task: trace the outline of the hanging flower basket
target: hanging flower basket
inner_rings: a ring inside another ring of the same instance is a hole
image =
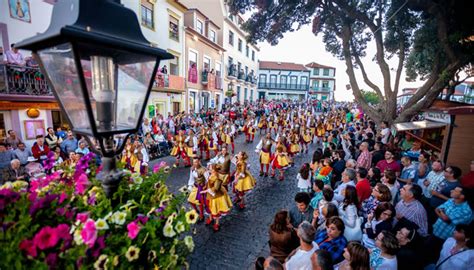
[[[186,258],[194,248],[193,237],[185,234],[197,220],[198,214],[193,210],[187,212],[184,206],[186,199],[185,192],[172,196],[164,182],[170,173],[170,168],[163,162],[153,168],[153,174],[145,176],[125,170],[127,176],[121,182],[113,200],[107,198],[99,182],[95,177],[99,169],[96,165],[95,155],[91,153],[83,157],[76,166],[54,166],[54,153],[45,164],[45,169],[57,171],[39,179],[31,179],[29,184],[24,181],[7,182],[0,187],[2,239],[0,268],[58,269],[182,269],[187,265]]]

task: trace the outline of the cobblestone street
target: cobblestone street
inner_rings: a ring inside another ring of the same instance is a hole
[[[257,186],[252,192],[246,195],[246,207],[243,211],[234,207],[231,213],[221,219],[221,228],[220,232],[214,232],[211,227],[201,223],[197,224],[192,232],[195,243],[195,250],[188,260],[192,269],[252,269],[255,259],[259,256],[269,256],[268,239],[268,229],[277,210],[284,208],[288,208],[293,205],[293,198],[297,191],[296,182],[296,175],[303,162],[309,162],[315,147],[313,143],[308,154],[304,154],[295,158],[295,166],[286,171],[285,179],[282,183],[276,179],[259,177],[259,165],[258,156],[255,152],[255,148],[259,141],[260,137],[257,132],[254,144],[246,144],[244,135],[239,135],[236,139],[236,152],[244,150],[249,154],[249,164],[251,164],[251,171],[257,180]],[[180,167],[172,172],[172,176],[168,180],[169,189],[174,192],[187,183],[189,176],[189,168]],[[151,166],[163,160],[172,165],[175,158],[167,157],[152,162]]]

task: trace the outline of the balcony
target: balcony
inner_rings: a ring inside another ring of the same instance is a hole
[[[301,84],[291,84],[271,83],[266,83],[260,82],[262,83],[258,83],[258,88],[261,89],[265,89],[284,90],[299,90],[306,91],[309,89],[309,85]]]
[[[210,75],[208,71],[206,70],[205,70],[201,72],[201,84],[206,85],[208,85],[208,78],[209,76],[207,75]]]
[[[256,77],[251,74],[250,74],[245,77],[245,81],[252,84],[256,84],[257,82],[257,77]]]
[[[50,100],[54,100],[53,92],[49,87],[45,78],[38,67],[33,67],[19,66],[7,64],[0,64],[0,96],[5,95],[17,95],[16,99],[18,99],[21,95],[23,100],[23,98],[43,96]]]
[[[238,74],[237,79],[243,81],[245,81],[246,76],[243,70],[241,70]]]
[[[310,86],[310,91],[319,92],[331,92],[331,88],[329,87],[318,87],[312,86],[311,88]]]
[[[233,79],[237,78],[238,74],[237,70],[234,64],[233,64],[228,67],[228,72],[227,76],[230,78],[234,78]]]
[[[167,92],[178,92],[180,93],[185,91],[185,81],[184,77],[181,77],[176,75],[157,73],[155,79],[155,80],[154,90],[159,90]]]

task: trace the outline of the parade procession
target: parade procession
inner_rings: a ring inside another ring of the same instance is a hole
[[[472,1],[462,0],[310,0],[1,0],[0,9],[0,269],[61,269],[271,270],[474,270],[474,26]]]

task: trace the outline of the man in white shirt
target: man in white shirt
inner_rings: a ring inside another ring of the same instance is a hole
[[[23,66],[25,65],[25,61],[23,55],[19,52],[17,48],[13,47],[15,46],[15,44],[11,44],[11,50],[8,50],[6,53],[6,60],[8,64],[18,65],[19,66]]]
[[[334,199],[339,202],[341,202],[344,200],[344,196],[345,188],[349,185],[351,185],[355,187],[355,183],[354,180],[356,176],[356,174],[355,170],[350,168],[346,168],[342,174],[342,179],[341,177],[342,182],[339,185],[334,191]]]
[[[297,234],[300,240],[300,246],[296,249],[289,255],[285,264],[285,269],[290,270],[312,270],[312,266],[311,257],[315,251],[319,249],[318,243],[314,242],[316,231],[314,227],[308,222],[304,220],[299,226],[297,230]]]
[[[388,122],[386,121],[382,121],[381,126],[381,132],[382,140],[381,140],[383,144],[387,144],[390,134],[390,128],[388,126]]]

